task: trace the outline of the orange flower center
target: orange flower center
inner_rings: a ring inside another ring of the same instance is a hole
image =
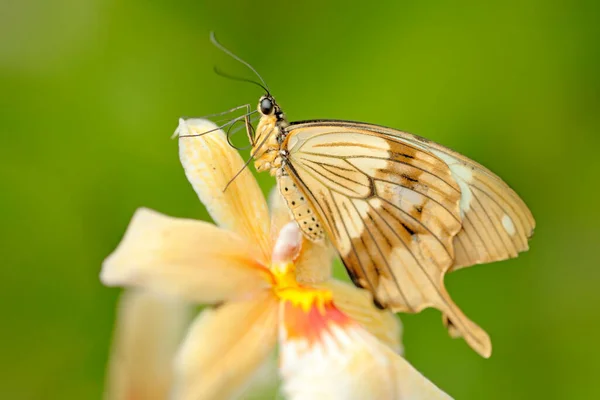
[[[345,327],[353,322],[334,305],[331,291],[323,289],[312,288],[300,285],[296,280],[294,262],[274,263],[271,270],[274,278],[273,292],[283,303],[283,318],[282,322],[285,327],[287,339],[305,339],[310,344],[317,343],[325,332],[329,332],[332,326]]]
[[[273,291],[280,300],[287,302],[294,306],[301,308],[305,312],[309,312],[314,307],[324,315],[326,306],[332,302],[332,293],[328,290],[318,289],[302,286],[297,282],[295,272],[295,266],[293,262],[283,262],[274,264],[271,269],[274,279]]]

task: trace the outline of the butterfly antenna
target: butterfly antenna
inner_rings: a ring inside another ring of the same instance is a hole
[[[248,82],[256,85],[260,87],[268,94],[269,92],[268,88],[267,88],[260,83],[253,80],[235,76],[222,71],[218,67],[214,66],[214,71],[216,74],[225,78],[237,81]]]
[[[180,118],[187,119],[193,118],[196,119],[204,119],[211,118],[224,115],[229,114],[240,109],[246,108],[246,110],[249,106],[249,104],[242,104],[244,105],[237,106],[225,111],[206,115],[200,116],[196,116],[192,117],[188,116],[183,116]]]
[[[216,47],[247,67],[259,78],[262,83],[262,87],[266,90],[267,93],[270,93],[268,86],[264,80],[260,75],[249,63],[245,61],[223,46],[216,38],[214,31],[210,31],[210,40]]]

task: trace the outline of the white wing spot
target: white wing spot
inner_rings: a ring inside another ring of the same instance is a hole
[[[460,212],[461,218],[464,218],[465,213],[470,210],[470,204],[472,200],[472,194],[471,190],[465,181],[460,179],[456,179],[461,191],[461,196],[459,205],[460,207]],[[454,171],[452,171],[452,175],[455,176]],[[451,166],[451,170],[453,169]]]
[[[473,173],[471,169],[452,156],[436,150],[431,150],[434,154],[445,162],[450,168],[452,176],[458,184],[461,191],[460,206],[460,212],[461,218],[464,218],[465,213],[470,210],[470,204],[472,200],[472,193],[468,183],[472,182]]]
[[[516,232],[514,224],[512,220],[509,216],[505,214],[502,218],[502,225],[509,235],[513,236]]]

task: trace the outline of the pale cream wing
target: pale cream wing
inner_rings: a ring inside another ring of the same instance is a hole
[[[288,138],[289,163],[281,172],[279,182],[291,179],[323,225],[327,234],[340,254],[349,273],[356,285],[370,289],[379,305],[396,311],[417,312],[426,307],[436,307],[446,314],[472,347],[485,357],[492,353],[488,335],[465,316],[451,300],[443,285],[443,277],[454,261],[453,238],[461,230],[460,207],[460,189],[446,163],[431,152],[405,141],[362,129],[318,125],[313,127],[291,128]]]

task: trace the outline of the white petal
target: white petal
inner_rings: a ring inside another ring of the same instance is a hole
[[[351,284],[333,279],[331,279],[318,285],[318,287],[325,288],[332,292],[335,305],[343,312],[377,338],[388,346],[398,354],[403,354],[402,335],[402,326],[398,317],[388,310],[383,310],[376,308],[372,300],[372,296],[367,290],[358,288]]]
[[[220,226],[238,233],[261,248],[266,259],[270,254],[269,231],[269,217],[266,201],[256,180],[249,169],[244,167],[244,162],[237,151],[228,144],[225,133],[220,129],[201,136],[185,137],[187,135],[196,135],[218,128],[212,121],[197,119],[181,120],[177,132],[179,138],[180,158],[187,177],[196,192],[216,223]],[[228,187],[224,190],[233,177],[243,169]]]
[[[321,314],[312,313],[303,324],[297,320],[303,317],[299,310],[294,310],[289,304],[283,306],[283,321],[280,326],[281,356],[280,372],[283,379],[283,391],[287,399],[295,400],[314,399],[338,399],[342,400],[383,399],[450,399],[450,397],[425,378],[404,359],[357,324],[340,314],[339,310],[328,308]],[[307,335],[303,337],[299,328],[307,328]]]

